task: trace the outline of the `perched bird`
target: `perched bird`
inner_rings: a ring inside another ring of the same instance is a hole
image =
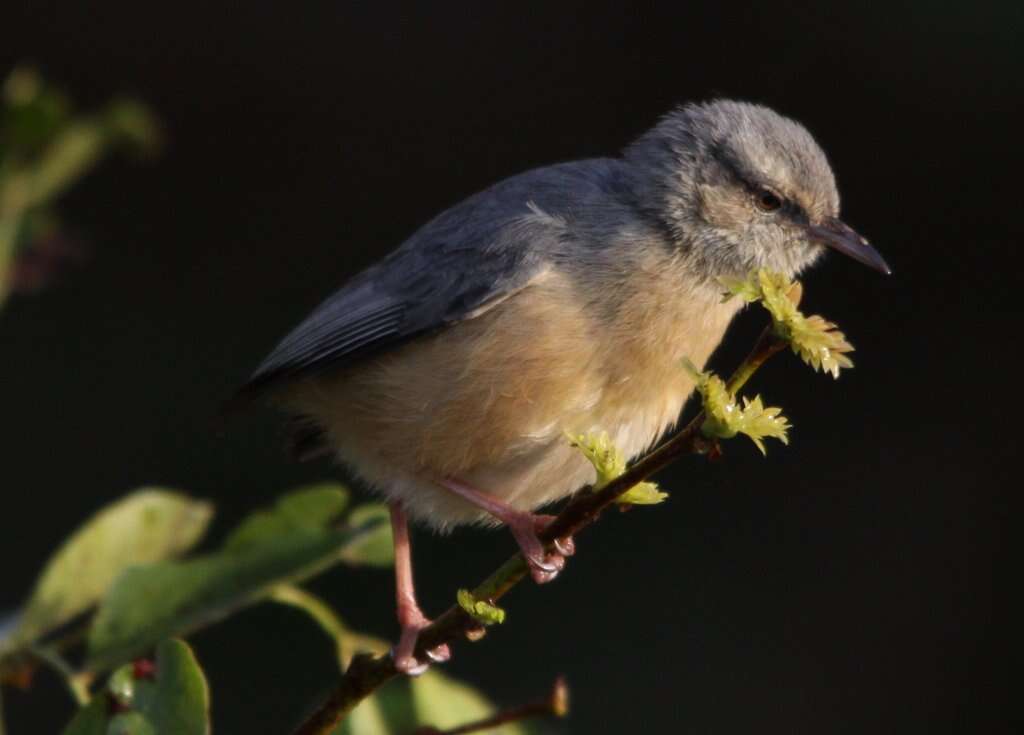
[[[396,555],[397,610],[402,633],[393,654],[398,669],[415,674],[428,664],[413,657],[417,633],[430,622],[416,603],[412,578],[407,516],[440,530],[467,523],[508,525],[539,583],[553,579],[573,548],[569,538],[546,550],[536,534],[550,518],[532,512],[594,481],[593,467],[565,436],[604,430],[629,459],[648,448],[676,422],[695,382],[681,366],[685,357],[700,368],[718,344],[738,308],[737,299],[723,304],[719,277],[742,277],[761,267],[795,276],[831,247],[885,273],[889,268],[869,243],[838,219],[839,195],[826,156],[803,126],[759,105],[721,100],[674,109],[616,157],[569,162],[536,169],[506,179],[439,214],[392,253],[336,291],[274,349],[239,393],[243,398],[264,394],[293,416],[293,446],[301,456],[330,455],[346,465],[390,504]],[[432,660],[445,660],[450,652],[443,646],[429,653]]]

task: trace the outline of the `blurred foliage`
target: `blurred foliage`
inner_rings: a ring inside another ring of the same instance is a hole
[[[63,735],[188,734],[209,732],[209,700],[205,679],[189,647],[177,638],[263,600],[288,605],[308,615],[333,641],[340,670],[361,650],[386,654],[387,643],[351,630],[327,603],[296,585],[338,563],[388,568],[394,562],[386,508],[376,503],[350,507],[348,491],[336,484],[319,484],[288,492],[272,507],[252,513],[239,524],[216,550],[176,560],[201,541],[214,513],[211,504],[171,490],[143,488],[103,508],[73,533],[45,566],[25,605],[0,632],[0,683],[28,688],[39,665],[53,667],[81,705]],[[341,732],[405,733],[422,723],[445,727],[481,718],[494,709],[473,689],[435,671],[387,690],[364,702]],[[114,669],[104,687],[92,686],[100,673]],[[155,649],[155,663],[135,658]],[[525,731],[511,724],[500,731],[512,734]],[[69,653],[80,659],[77,667],[68,662]]]
[[[403,677],[362,701],[331,735],[393,735],[414,733],[422,723],[430,723],[434,729],[448,729],[481,719],[493,713],[494,707],[473,688],[441,673],[434,668],[415,678]],[[486,732],[503,735],[525,735],[530,729],[522,723],[509,723],[496,728],[489,728]]]
[[[13,70],[4,81],[0,95],[0,307],[12,290],[31,290],[40,286],[62,262],[75,256],[74,245],[62,236],[53,206],[58,197],[115,149],[124,149],[141,154],[153,154],[159,148],[160,132],[156,118],[140,103],[126,99],[113,100],[97,113],[77,116],[66,95],[46,84],[35,70],[22,67]]]
[[[367,561],[357,551],[367,536],[378,535],[390,539],[390,525],[380,516],[360,514],[354,526],[344,514],[348,504],[348,495],[340,486],[326,485],[299,490],[283,497],[273,509],[249,516],[227,539],[220,550],[183,561],[167,561],[131,567],[109,589],[95,617],[88,636],[87,666],[98,671],[143,652],[164,637],[187,633],[269,597],[276,586],[301,582],[342,560],[358,565]]]
[[[348,629],[328,604],[296,585],[338,563],[390,568],[394,558],[387,509],[378,503],[351,507],[346,489],[326,483],[285,494],[272,508],[250,514],[215,550],[181,559],[202,540],[215,511],[210,503],[162,488],[143,488],[99,511],[68,538],[45,566],[25,604],[16,613],[0,618],[0,686],[30,687],[37,669],[47,665],[59,675],[80,707],[63,735],[198,735],[210,732],[208,688],[199,663],[180,637],[263,600],[288,605],[310,616],[333,640],[340,669],[359,651],[388,652],[386,643]],[[0,308],[12,292],[33,290],[45,284],[64,263],[78,256],[74,243],[63,235],[54,206],[62,194],[116,149],[153,155],[162,138],[156,118],[139,102],[119,98],[92,114],[76,115],[67,95],[45,83],[35,70],[23,67],[12,70],[0,88]],[[446,727],[485,717],[494,709],[472,688],[434,671],[366,700],[342,732],[406,733],[420,723]],[[99,674],[112,671],[105,685],[96,687]],[[155,650],[155,661],[135,658]],[[500,731],[513,734],[524,730],[510,725]],[[0,735],[5,731],[0,710]]]
[[[102,510],[67,540],[46,565],[11,634],[0,641],[0,660],[6,650],[15,650],[20,646],[32,643],[97,604],[119,575],[131,565],[149,563],[174,557],[188,550],[201,538],[213,514],[213,508],[209,503],[193,500],[179,493],[153,488],[140,490]]]
[[[157,645],[154,663],[144,660],[123,666],[112,674],[105,689],[80,710],[64,730],[62,735],[159,735],[163,733],[178,735],[207,735],[210,731],[208,686],[202,671],[190,648],[181,640],[167,640]]]

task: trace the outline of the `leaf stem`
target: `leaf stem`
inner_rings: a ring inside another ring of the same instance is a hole
[[[58,652],[50,647],[33,646],[28,649],[34,656],[54,670],[61,678],[76,703],[81,707],[87,705],[91,699],[87,683],[89,677],[75,671],[63,658]]]
[[[345,626],[331,607],[324,601],[298,586],[287,584],[276,586],[269,594],[269,600],[298,609],[308,614],[335,643],[339,665],[343,667],[350,661],[355,652],[348,643],[348,638]]]

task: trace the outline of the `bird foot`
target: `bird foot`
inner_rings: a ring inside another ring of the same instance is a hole
[[[451,657],[450,647],[445,643],[423,652],[427,660],[417,659],[414,654],[419,635],[422,630],[431,624],[431,620],[425,617],[418,608],[399,611],[399,620],[401,627],[400,637],[397,645],[391,649],[391,653],[395,667],[398,671],[413,677],[418,676],[425,672],[432,663],[442,663],[448,661]]]
[[[514,508],[495,497],[453,478],[444,478],[438,481],[441,486],[483,510],[509,527],[529,566],[532,578],[538,583],[551,582],[564,566],[566,557],[572,555],[575,550],[572,538],[568,536],[557,539],[552,543],[553,550],[548,552],[538,536],[553,520],[555,516],[534,514]]]
[[[506,521],[529,566],[531,576],[536,583],[541,584],[553,581],[564,567],[567,557],[575,553],[575,546],[571,535],[553,540],[553,551],[546,550],[538,535],[554,520],[554,516],[525,513]]]

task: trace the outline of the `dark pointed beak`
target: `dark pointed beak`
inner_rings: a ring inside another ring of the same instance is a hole
[[[866,239],[837,218],[829,218],[821,224],[809,224],[806,228],[809,239],[813,242],[823,245],[846,255],[886,275],[890,275],[892,271],[885,261],[875,248],[870,245]]]

